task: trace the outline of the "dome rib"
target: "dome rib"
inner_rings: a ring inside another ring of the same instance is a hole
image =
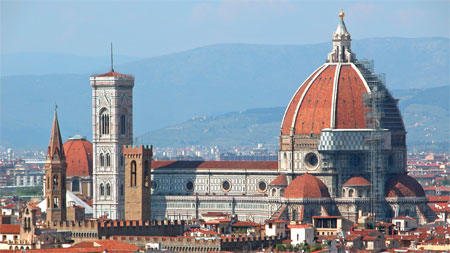
[[[282,124],[281,135],[291,135],[291,129],[294,129],[293,135],[308,135],[312,133],[318,135],[323,128],[342,129],[366,129],[366,123],[365,116],[367,108],[364,103],[363,98],[369,89],[365,80],[356,66],[352,63],[328,63],[323,65],[304,82],[291,100],[288,106]]]
[[[303,97],[304,91],[309,85],[314,78],[322,71],[327,64],[323,64],[318,68],[302,83],[294,94],[285,111],[281,125],[281,130],[282,134],[290,134],[290,130],[293,126],[292,123],[298,109],[297,105],[302,97]],[[294,110],[291,108],[293,107],[297,108]]]

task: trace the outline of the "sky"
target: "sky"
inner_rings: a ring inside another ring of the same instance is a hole
[[[338,13],[342,7],[345,13],[345,21],[353,39],[377,37],[449,37],[449,10],[450,1],[402,1],[313,1],[249,1],[245,0],[233,1],[82,1],[42,1],[0,0],[1,32],[0,54],[6,54],[30,52],[49,53],[66,53],[84,56],[100,56],[109,54],[109,43],[113,41],[115,54],[142,57],[150,57],[218,43],[294,44],[306,44],[330,41],[331,35],[338,23]]]

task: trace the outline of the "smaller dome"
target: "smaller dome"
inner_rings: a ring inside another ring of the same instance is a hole
[[[285,174],[281,174],[275,178],[269,185],[280,186],[287,186],[288,184],[287,179]]]
[[[386,197],[396,198],[397,197],[425,197],[425,193],[421,185],[413,178],[405,174],[402,174],[392,178],[387,182],[386,187]]]
[[[318,178],[310,174],[303,174],[292,181],[286,189],[283,197],[288,198],[295,198],[299,199],[304,198],[329,198],[330,196],[327,186]]]
[[[93,158],[93,147],[92,143],[88,141],[82,136],[77,135],[72,137],[67,141],[63,145],[67,163],[66,174],[68,176],[92,176]]]
[[[363,177],[359,176],[355,177],[353,177],[346,181],[343,185],[344,186],[370,186],[371,184],[368,180]]]

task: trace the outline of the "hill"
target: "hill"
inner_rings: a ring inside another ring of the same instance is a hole
[[[300,83],[315,69],[323,63],[331,47],[330,42],[312,45],[275,45],[222,44],[203,47],[163,56],[148,58],[118,65],[114,68],[119,72],[135,74],[136,78],[136,85],[134,89],[134,130],[136,137],[152,130],[179,123],[196,115],[216,115],[232,111],[241,111],[248,108],[259,108],[285,106]],[[77,134],[91,136],[91,88],[89,84],[89,75],[81,68],[69,68],[82,72],[70,74],[59,73],[65,69],[60,64],[43,61],[39,71],[25,75],[10,75],[1,77],[1,144],[15,147],[46,147],[48,140],[54,103],[58,105],[63,138]],[[386,73],[388,86],[392,89],[425,88],[448,85],[449,81],[449,40],[442,38],[421,38],[417,39],[395,38],[376,38],[353,41],[353,50],[359,58],[367,58],[375,60],[375,71]],[[41,68],[56,69],[57,74],[41,74]],[[32,69],[28,63],[24,62],[22,69]],[[104,72],[109,69],[105,65]]]
[[[149,132],[138,138],[143,143],[150,143],[159,147],[183,147],[191,145],[212,146],[218,145],[225,148],[244,145],[255,146],[259,143],[277,145],[280,132],[280,126],[284,113],[285,107],[251,109],[240,112],[234,112],[213,116],[195,117],[185,122],[157,130]],[[429,150],[448,151],[450,137],[449,126],[449,102],[450,86],[427,89],[399,90],[392,92],[398,97],[403,97],[399,104],[403,115],[404,122],[408,132],[407,141],[410,151]],[[429,103],[440,99],[437,103]]]

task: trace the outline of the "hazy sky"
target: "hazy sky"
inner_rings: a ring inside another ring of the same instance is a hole
[[[337,25],[340,8],[344,8],[346,24],[354,39],[373,37],[427,37],[432,36],[449,37],[449,1],[342,1],[338,3],[334,1],[218,1],[113,1],[39,1],[0,0],[1,12],[1,53],[36,52],[47,52],[68,53],[87,56],[107,55],[109,51],[109,42],[113,41],[116,54],[135,56],[153,56],[211,44],[233,42],[267,44],[303,44],[329,41]]]

